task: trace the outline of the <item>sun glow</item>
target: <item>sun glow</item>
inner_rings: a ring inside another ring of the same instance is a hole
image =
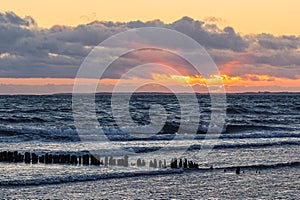
[[[187,84],[193,85],[197,84],[200,85],[218,85],[223,83],[223,81],[228,80],[240,80],[240,78],[238,77],[230,77],[224,74],[221,75],[217,74],[213,74],[206,78],[205,78],[200,75],[191,76],[175,75],[169,75],[170,79],[171,79],[179,83],[180,84]]]
[[[192,87],[196,91],[205,92],[209,87],[214,88],[217,93],[220,86],[226,88],[226,92],[242,92],[246,91],[250,92],[265,91],[284,91],[285,88],[295,88],[291,91],[299,91],[300,80],[299,78],[295,79],[277,77],[264,74],[246,74],[239,76],[232,76],[225,74],[213,74],[205,78],[200,75],[186,75],[162,73],[152,73],[150,78],[134,77],[123,80],[124,87],[133,87],[139,83],[154,82],[160,83],[166,86],[175,86],[183,92],[186,92],[185,88]],[[60,92],[72,92],[72,89],[75,79],[67,78],[0,78],[0,84],[2,87],[0,93],[10,93],[12,89],[17,91],[15,93],[25,92],[24,87],[30,88],[30,93],[40,93],[40,91],[35,91],[42,86],[44,93],[54,93],[50,89],[55,87]],[[86,86],[96,82],[97,81],[103,91],[110,92],[118,82],[118,79],[107,78],[107,79],[96,80],[90,79],[84,79],[76,80]],[[154,90],[158,92],[165,92],[160,88],[149,86],[146,91],[150,91]],[[45,89],[48,87],[49,91]],[[19,86],[20,90],[17,90]]]

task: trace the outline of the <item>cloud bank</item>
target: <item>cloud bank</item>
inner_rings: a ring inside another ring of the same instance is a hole
[[[162,27],[177,30],[191,37],[205,47],[215,61],[221,72],[231,76],[242,76],[246,74],[268,75],[281,78],[296,79],[300,78],[300,36],[276,36],[264,33],[255,35],[242,35],[236,32],[233,27],[226,27],[222,29],[215,24],[215,20],[198,21],[188,17],[184,17],[172,23],[167,24],[159,20],[155,20],[146,22],[139,21],[123,22],[125,23],[96,21],[86,24],[82,24],[75,27],[62,26],[56,25],[48,29],[39,27],[33,18],[29,17],[21,18],[12,12],[0,13],[0,78],[35,78],[39,77],[62,78],[74,78],[81,63],[93,47],[112,35],[132,28],[149,27]],[[108,78],[114,78],[117,72],[112,70],[111,74],[106,74]]]

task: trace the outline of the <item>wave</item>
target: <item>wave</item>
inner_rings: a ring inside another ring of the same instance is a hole
[[[26,108],[22,109],[3,109],[1,110],[0,108],[0,113],[16,113],[14,114],[20,113],[24,114],[25,113],[29,114],[34,113],[34,114],[39,113],[46,113],[63,112],[72,112],[72,108],[50,108],[48,107],[47,109],[43,108],[34,108],[30,109]]]
[[[225,132],[230,133],[234,133],[247,131],[251,131],[268,130],[274,130],[272,131],[279,130],[293,130],[292,128],[284,127],[275,126],[267,125],[259,125],[237,124],[228,124],[227,126],[226,124]]]
[[[300,111],[300,106],[295,106],[295,110]]]
[[[43,128],[14,128],[0,127],[0,136],[14,136],[18,135],[22,137],[26,140],[30,139],[53,140],[61,140],[78,141],[79,139],[78,132],[80,135],[97,134],[99,131],[104,132],[111,141],[122,141],[145,140],[170,140],[175,138],[179,125],[175,124],[167,124],[160,130],[154,126],[148,125],[133,127],[106,127],[100,130],[99,129],[81,130],[76,130],[75,127],[57,128],[41,129]],[[285,127],[262,125],[249,125],[227,124],[222,131],[222,138],[251,138],[252,136],[256,138],[260,137],[264,138],[275,137],[290,137],[288,133],[280,136],[274,131],[284,132],[286,133],[295,131],[295,129],[289,127]],[[197,138],[204,138],[208,130],[208,126],[201,126],[192,125],[180,127],[184,134],[198,134]],[[32,118],[27,121],[29,122],[36,121],[43,121],[39,118]],[[5,120],[17,122],[19,120],[11,119],[5,119]],[[138,134],[147,136],[142,138],[134,136],[140,135]],[[298,135],[290,134],[294,137],[298,137]],[[266,130],[270,132],[267,133],[261,132]],[[233,134],[240,134],[236,136],[233,136]],[[253,133],[254,134],[249,136],[249,133]],[[246,135],[241,135],[243,132]],[[149,135],[153,135],[150,138]],[[4,119],[0,119],[0,121]]]
[[[242,105],[232,105],[228,107],[227,106],[226,112],[227,114],[232,115],[271,115],[273,116],[279,114],[290,114],[291,110],[293,110],[293,107],[288,107],[290,108],[284,107],[279,107],[280,110],[276,109],[272,109],[274,108],[270,105],[257,105],[253,104],[255,105],[240,106]],[[298,111],[300,108],[299,106],[295,106],[295,108],[294,109]],[[203,111],[208,113],[211,111],[209,110],[208,110]]]
[[[135,177],[145,176],[149,176],[166,175],[187,173],[200,172],[211,172],[212,170],[211,168],[201,168],[197,169],[161,169],[153,171],[141,171],[129,172],[109,173],[86,175],[79,175],[62,177],[44,178],[36,178],[24,180],[20,180],[0,181],[0,186],[34,186],[41,185],[62,184],[66,183],[79,182],[96,181],[108,179],[115,179]],[[216,167],[212,169],[217,170],[227,171],[234,170],[239,167],[243,170],[258,170],[275,169],[289,167],[300,167],[300,162],[296,161],[294,162],[279,163],[269,164],[262,164],[246,165],[232,166]]]
[[[240,106],[236,106],[234,107],[229,107],[226,109],[226,113],[229,114],[238,114],[249,113],[253,111],[247,109]]]
[[[18,140],[26,140],[24,141],[33,140],[50,141],[57,140],[74,141],[78,141],[80,140],[76,130],[68,128],[66,129],[48,129],[50,130],[40,129],[20,128],[0,128],[0,137],[3,136],[0,140],[4,140],[6,141],[10,139],[5,137],[11,137],[18,136]]]
[[[15,123],[21,123],[19,122],[25,123],[40,122],[40,123],[43,122],[47,122],[47,120],[37,117],[24,117],[18,116],[14,116],[12,117],[6,117],[8,118],[4,117],[0,118],[0,121],[4,122]]]
[[[300,138],[300,133],[296,133],[278,132],[274,132],[270,133],[253,133],[245,134],[241,133],[227,134],[223,134],[218,138],[223,139],[248,139],[269,138]],[[198,138],[198,136],[195,137]]]
[[[106,179],[123,178],[133,177],[144,176],[163,175],[170,174],[174,174],[183,173],[183,169],[164,169],[166,170],[146,171],[129,172],[117,173],[100,174],[88,175],[82,175],[63,177],[48,178],[36,179],[22,180],[2,181],[0,182],[0,186],[25,186],[53,184],[59,184],[73,182],[79,182],[94,181]]]
[[[101,129],[110,141],[144,141],[167,140],[178,140],[191,139],[202,140],[206,138],[207,127],[198,126],[198,134],[190,134],[193,130],[197,130],[197,126],[188,126],[182,127],[187,134],[178,134],[167,131],[156,134],[157,128],[149,125],[137,127],[124,127],[121,129],[117,127],[108,127]],[[0,141],[9,141],[10,139],[14,140],[17,135],[19,141],[37,140],[46,141],[80,141],[80,137],[91,136],[91,138],[97,138],[97,133],[99,133],[100,129],[86,130],[77,130],[74,128],[43,129],[25,128],[14,128],[0,127]],[[278,127],[259,126],[245,125],[227,125],[219,137],[221,139],[230,139],[265,138],[300,138],[300,133],[292,131],[288,131],[284,128]],[[264,133],[266,132],[258,132],[254,130],[272,130],[272,132]],[[248,133],[244,131],[248,129]],[[214,135],[214,132],[209,135]],[[273,131],[274,129],[279,131]]]
[[[268,142],[252,143],[228,144],[218,144],[213,146],[212,148],[215,149],[227,149],[244,148],[254,148],[271,147],[276,146],[291,145],[295,145],[299,146],[300,145],[300,141],[280,141],[276,142]],[[202,149],[202,146],[200,145],[193,145],[189,147],[189,150],[197,150]],[[209,147],[204,147],[207,148],[211,148],[211,146],[207,146]]]
[[[199,144],[192,145],[188,147],[184,146],[177,146],[169,147],[168,150],[175,150],[183,149],[187,148],[188,151],[192,151],[204,149],[230,149],[253,148],[257,148],[272,147],[276,146],[293,145],[300,146],[300,141],[280,141],[276,142],[270,142],[250,143],[228,143],[224,144],[208,145],[204,146]],[[156,151],[163,148],[163,146],[140,147],[133,146],[124,148],[125,149],[129,152],[142,153],[147,153]]]
[[[264,164],[246,165],[234,166],[220,167],[216,167],[213,169],[226,170],[234,170],[238,167],[240,167],[242,169],[260,170],[267,169],[273,169],[287,167],[300,167],[300,162],[298,161],[294,161],[296,162],[277,163],[271,164]]]
[[[295,129],[290,127],[282,126],[267,125],[245,124],[228,124],[223,128],[222,133],[241,133],[249,131],[267,131],[265,130],[272,131],[294,131]],[[144,126],[139,128],[133,127],[124,127],[117,132],[121,133],[119,132],[124,132],[130,134],[134,132],[138,132],[147,134],[148,133],[154,133],[156,129],[155,127],[148,126]],[[186,133],[190,133],[194,134],[195,132],[198,134],[206,134],[208,130],[208,127],[199,125],[200,126],[194,125],[185,125],[181,127],[180,127],[183,132]],[[163,128],[158,134],[172,134],[177,133],[178,128],[179,129],[179,125],[175,124],[166,124]],[[114,132],[116,130],[109,129],[111,130],[105,130]]]

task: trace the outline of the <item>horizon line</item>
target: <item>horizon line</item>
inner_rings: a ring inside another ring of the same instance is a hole
[[[127,92],[114,92],[116,93],[110,92],[106,92],[86,93],[52,93],[38,94],[22,93],[8,94],[10,93],[4,94],[0,94],[0,96],[45,96],[50,95],[48,96],[57,95],[75,95],[73,94],[80,95],[103,95],[118,94],[122,95],[131,94],[133,95],[138,94],[148,94],[146,95],[157,94],[168,95],[172,94],[187,95],[196,94],[205,95],[209,95],[230,94],[228,95],[237,94],[242,94],[240,95],[247,94],[263,95],[270,94],[300,94],[300,91],[294,92],[296,91],[284,91],[280,92],[264,91],[258,91],[256,92],[231,92],[219,93],[199,92],[192,93],[188,92],[173,93],[167,92],[133,92],[135,93]]]

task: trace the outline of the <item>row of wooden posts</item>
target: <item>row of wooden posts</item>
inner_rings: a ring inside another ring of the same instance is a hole
[[[180,158],[182,159],[179,159],[173,158],[171,161],[170,167],[173,168],[177,168],[192,169],[198,169],[199,167],[200,166],[196,163],[192,161],[187,160],[186,158],[184,159]]]
[[[50,153],[38,154],[34,152],[29,152],[21,153],[17,151],[4,151],[0,152],[0,162],[6,162],[34,164],[40,163],[47,164],[59,164],[90,165],[113,165],[128,166],[128,156],[125,155],[124,158],[118,159],[114,159],[111,155],[110,157],[106,156],[104,160],[100,160],[100,157],[95,155],[89,154],[88,153],[81,155],[73,155],[68,153],[64,154],[52,154]]]
[[[40,153],[38,154],[34,152],[29,152],[7,151],[0,151],[0,162],[24,163],[31,164],[35,164],[39,163],[44,164],[62,164],[85,165],[93,165],[97,166],[101,165],[108,166],[121,166],[128,167],[129,165],[128,156],[126,155],[122,158],[117,159],[110,156],[105,156],[100,159],[100,156],[94,155],[88,153],[81,155],[73,155],[69,153],[51,154],[53,153]],[[188,161],[187,159],[179,159],[173,158],[170,163],[170,168],[198,168],[198,164],[192,161]],[[156,168],[164,168],[168,167],[166,160],[158,160],[154,159],[149,161],[149,167]],[[136,163],[131,163],[132,166],[142,167],[146,166],[145,160],[138,158]]]

